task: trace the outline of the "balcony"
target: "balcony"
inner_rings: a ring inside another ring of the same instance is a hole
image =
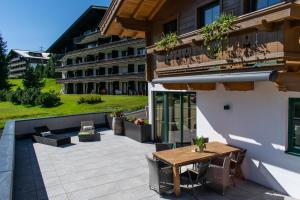
[[[99,32],[99,31],[95,32],[94,32],[87,35],[84,35],[76,37],[73,40],[74,44],[87,44],[92,42],[96,42],[99,38],[103,37]]]
[[[75,64],[62,66],[57,67],[55,71],[60,72],[68,70],[75,70],[80,69],[100,67],[105,66],[112,65],[116,64],[117,65],[121,63],[138,62],[145,62],[145,56],[143,55],[135,55],[131,56],[128,56],[115,58],[99,60],[88,62],[84,62],[79,64]]]
[[[203,38],[198,30],[179,36],[179,41],[177,46],[172,50],[168,52],[157,50],[155,45],[147,47],[147,52],[153,56],[155,60],[156,72],[158,76],[167,76],[197,73],[207,73],[215,71],[242,70],[248,70],[252,68],[267,69],[286,69],[289,71],[298,71],[300,68],[300,63],[298,58],[300,55],[300,46],[298,42],[300,37],[299,30],[300,25],[299,21],[300,17],[298,10],[299,6],[292,3],[282,3],[274,6],[250,13],[239,17],[235,23],[236,29],[230,33],[227,45],[224,51],[212,58],[208,54],[207,50],[203,45]]]
[[[105,50],[105,51],[108,50],[117,49],[126,46],[130,46],[144,44],[144,40],[142,39],[125,39],[117,41],[116,41],[109,43],[96,46],[98,47],[80,49],[68,52],[65,56],[65,59],[72,58],[79,56],[83,56],[85,54],[97,54],[102,51]]]
[[[117,81],[121,79],[131,80],[144,81],[145,79],[145,72],[134,72],[132,73],[126,73],[110,74],[100,75],[84,76],[70,77],[63,79],[58,79],[57,82],[60,83],[73,83],[85,81],[96,82],[100,80],[103,81]]]

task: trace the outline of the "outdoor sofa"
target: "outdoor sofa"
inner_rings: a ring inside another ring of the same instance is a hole
[[[52,146],[57,147],[69,144],[71,143],[71,138],[68,136],[53,134],[49,129],[47,126],[39,126],[41,127],[36,127],[34,128],[36,132],[32,137],[33,141],[39,143]]]

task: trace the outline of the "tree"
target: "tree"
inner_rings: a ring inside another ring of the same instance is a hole
[[[38,64],[35,68],[35,73],[36,71],[37,75],[43,78],[47,78],[47,72],[48,74],[47,67],[46,66],[42,64]]]
[[[28,67],[25,72],[24,74],[23,81],[23,86],[28,89],[29,88],[35,88],[39,90],[45,85],[43,78],[35,71],[33,67]]]
[[[5,90],[9,89],[8,76],[7,61],[6,57],[7,47],[7,42],[3,40],[1,33],[0,36],[0,90]]]
[[[57,59],[56,55],[52,54],[51,54],[46,66],[46,69],[45,70],[47,78],[56,78],[56,74],[55,69],[57,65]]]

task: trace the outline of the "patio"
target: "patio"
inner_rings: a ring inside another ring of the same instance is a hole
[[[71,200],[76,199],[103,199],[107,200],[128,199],[194,199],[192,192],[184,190],[181,198],[177,198],[173,195],[168,195],[161,197],[156,193],[150,190],[148,186],[148,166],[145,158],[145,154],[154,152],[154,144],[142,144],[123,136],[114,136],[111,130],[101,130],[101,142],[85,143],[78,143],[77,133],[69,133],[72,137],[72,144],[63,148],[58,148],[36,143],[33,144],[30,139],[18,140],[16,142],[15,176],[14,185],[14,196],[16,200],[23,199],[67,199]],[[234,200],[241,199],[292,199],[250,182],[240,181],[237,187],[229,189],[225,196],[221,196],[211,191],[198,191],[197,198],[202,199]]]

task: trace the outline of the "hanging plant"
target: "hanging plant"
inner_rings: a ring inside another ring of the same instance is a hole
[[[217,54],[218,54],[224,51],[224,46],[226,47],[227,46],[229,33],[237,27],[235,25],[234,27],[234,22],[236,19],[236,17],[230,14],[222,14],[219,18],[212,23],[205,26],[200,30],[200,34],[202,34],[203,40],[203,45],[207,50],[208,56],[211,58],[216,58]]]
[[[157,50],[163,50],[167,52],[168,52],[175,48],[178,42],[178,37],[176,33],[168,33],[167,35],[163,34],[162,38],[158,43],[157,41],[156,46]]]

